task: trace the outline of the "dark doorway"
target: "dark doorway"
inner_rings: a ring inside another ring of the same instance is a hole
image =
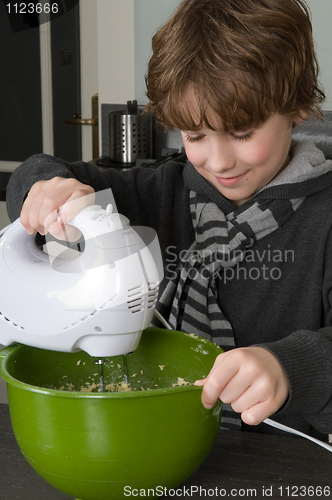
[[[43,151],[42,133],[42,114],[39,23],[38,15],[29,15],[17,12],[10,20],[6,6],[6,1],[0,1],[0,65],[1,69],[0,90],[0,161],[8,161],[19,162],[36,153]],[[63,14],[51,20],[51,37],[53,104],[54,155],[69,161],[81,159],[81,127],[64,124],[63,119],[80,113],[80,45],[79,22],[79,5],[77,0],[73,0],[71,4],[62,2]]]
[[[55,156],[69,161],[75,161],[81,159],[81,126],[67,124],[63,123],[63,119],[68,118],[72,118],[74,114],[81,114],[80,77],[80,49],[79,26],[79,4],[78,4],[64,15],[56,19],[51,22],[52,58],[53,109],[54,125],[54,152]]]

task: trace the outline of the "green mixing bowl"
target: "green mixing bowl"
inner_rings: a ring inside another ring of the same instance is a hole
[[[161,488],[169,489],[180,485],[200,466],[212,447],[220,424],[221,406],[220,400],[211,411],[201,405],[201,388],[192,385],[194,381],[207,375],[221,349],[205,339],[179,332],[150,328],[143,332],[139,348],[129,356],[129,378],[132,390],[128,392],[87,392],[98,384],[98,368],[92,358],[84,352],[74,353],[62,353],[24,346],[11,346],[0,351],[1,373],[7,383],[9,406],[13,430],[18,444],[26,459],[41,477],[56,488],[67,494],[82,500],[107,500],[124,497],[133,492],[149,488],[160,494]],[[117,356],[105,365],[105,385],[112,388],[123,381],[123,356]]]

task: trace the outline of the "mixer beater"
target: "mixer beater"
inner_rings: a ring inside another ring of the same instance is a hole
[[[99,383],[98,392],[105,392],[106,388],[105,384],[105,380],[104,367],[110,360],[105,358],[97,358],[94,362],[98,367],[98,371]],[[129,353],[126,354],[123,354],[123,380],[124,386],[128,386],[129,382],[129,375],[128,377],[129,369]]]
[[[99,392],[105,392],[104,373],[104,365],[109,362],[109,360],[105,358],[97,358],[99,359],[95,360],[95,364],[97,364],[99,369],[99,374],[98,372],[99,378]]]

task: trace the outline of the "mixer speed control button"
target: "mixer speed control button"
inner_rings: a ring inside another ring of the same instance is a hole
[[[127,228],[131,227],[130,226],[130,222],[128,218],[121,214],[116,213],[109,215],[109,220],[108,224],[111,230],[117,230]]]

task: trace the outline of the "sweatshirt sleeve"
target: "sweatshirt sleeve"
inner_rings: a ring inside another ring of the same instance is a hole
[[[110,187],[107,179],[92,164],[80,162],[69,163],[63,160],[44,154],[38,154],[29,158],[13,171],[7,187],[6,198],[8,215],[11,221],[19,217],[24,200],[32,186],[37,182],[41,180],[48,180],[58,176],[65,178],[76,178],[81,182],[92,186],[96,191]]]
[[[279,341],[258,345],[265,348],[277,357],[284,369],[290,384],[290,394],[286,403],[278,413],[280,415],[285,415],[289,413],[301,413],[306,421],[319,431],[323,433],[332,433],[332,328],[328,327],[317,331],[298,331]]]
[[[307,422],[320,432],[332,434],[332,234],[330,223],[327,222],[325,249],[325,255],[317,257],[322,259],[322,279],[321,284],[322,304],[317,304],[321,309],[321,328],[316,331],[308,330],[299,330],[284,338],[274,342],[259,344],[275,355],[283,367],[290,383],[290,394],[286,403],[277,414],[283,415],[294,413],[302,414]]]
[[[32,186],[38,181],[51,179],[57,176],[64,178],[75,178],[82,183],[92,186],[96,192],[111,188],[119,212],[127,216],[133,225],[146,225],[162,232],[164,226],[161,222],[161,217],[167,218],[172,201],[181,199],[180,203],[186,203],[183,187],[182,172],[184,167],[183,163],[170,160],[165,165],[155,168],[134,167],[125,171],[109,168],[102,171],[92,164],[80,161],[71,163],[45,154],[38,154],[29,158],[16,169],[11,176],[7,188],[7,209],[10,220],[12,221],[19,217],[24,200]]]

